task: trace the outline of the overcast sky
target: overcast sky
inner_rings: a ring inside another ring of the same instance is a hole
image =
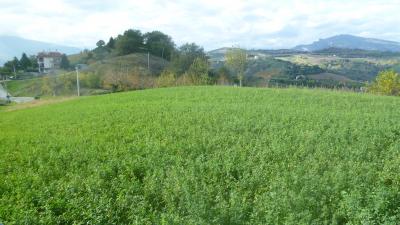
[[[25,0],[21,1],[13,0],[0,0],[0,34],[15,35],[31,39],[80,47],[93,47],[98,39],[108,40],[109,36],[114,36],[130,28],[139,29],[145,32],[155,30],[159,30],[172,36],[177,45],[187,42],[195,42],[203,46],[208,50],[219,47],[236,45],[247,48],[260,48],[267,49],[292,47],[299,44],[310,43],[318,39],[340,34],[350,34],[400,41],[400,0],[257,0],[136,0]]]

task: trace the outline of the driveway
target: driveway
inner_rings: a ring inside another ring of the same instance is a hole
[[[12,102],[21,103],[29,102],[34,100],[34,98],[32,97],[10,97],[10,99]],[[0,99],[7,99],[7,94],[8,94],[6,90],[3,87],[1,83],[0,84]]]

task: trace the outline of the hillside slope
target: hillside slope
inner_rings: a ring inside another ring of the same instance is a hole
[[[400,220],[400,152],[400,98],[314,90],[211,87],[186,87],[180,88],[157,89],[82,98],[61,103],[11,112],[0,112],[0,126],[3,132],[0,136],[0,223],[10,224],[241,224],[394,224]]]
[[[167,66],[169,62],[161,58],[153,56],[150,57],[150,70],[148,70],[148,59],[146,54],[136,53],[138,54],[133,54],[100,60],[91,64],[80,72],[81,86],[82,87],[81,94],[85,95],[89,95],[100,92],[109,91],[109,86],[104,85],[104,81],[111,77],[115,80],[118,80],[121,76],[126,75],[130,76],[134,74],[138,74],[142,77],[150,76],[160,74],[163,69]],[[75,86],[76,75],[75,71],[68,73],[39,77],[33,79],[23,80],[16,80],[7,82],[8,91],[14,96],[29,96],[31,97],[47,95],[53,95],[54,91],[58,95],[68,96],[76,94],[76,84]],[[49,79],[47,78],[54,78],[53,83],[57,83],[51,88],[55,90],[48,93],[43,93],[43,87]],[[88,85],[88,81],[97,81],[97,86]],[[68,80],[67,85],[66,84],[65,80]],[[69,89],[65,86],[70,86]]]

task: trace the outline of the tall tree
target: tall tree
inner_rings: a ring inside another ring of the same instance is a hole
[[[106,43],[106,47],[108,47],[110,49],[114,49],[115,47],[115,41],[113,37],[110,37],[110,38],[107,44]]]
[[[181,75],[187,71],[193,63],[195,59],[200,58],[207,59],[206,53],[205,53],[203,48],[199,46],[194,43],[188,43],[179,47],[178,51],[173,54],[172,61],[170,65],[170,69],[176,73],[177,75]]]
[[[146,49],[153,55],[161,57],[165,59],[170,60],[172,52],[173,52],[175,48],[175,44],[173,42],[171,37],[159,31],[152,31],[154,32],[149,32],[144,35],[144,40]]]
[[[8,61],[4,64],[4,68],[6,68],[6,70],[11,71],[13,73],[20,69],[20,63],[17,57],[14,57],[13,60]]]
[[[31,55],[29,58],[29,61],[30,59],[32,69],[37,69],[39,65],[38,66],[38,62],[37,59],[35,55]]]
[[[30,59],[29,59],[25,53],[23,53],[20,60],[19,59],[20,69],[25,70],[26,70],[32,66]]]
[[[64,54],[63,54],[61,59],[60,66],[62,69],[68,70],[70,67],[70,63],[67,56]]]
[[[144,43],[144,39],[142,33],[138,30],[134,30],[130,29],[130,30],[125,31],[123,35],[119,35],[116,41],[116,49],[118,54],[121,55],[125,55],[137,52],[143,52]]]
[[[239,81],[239,84],[241,88],[242,86],[243,81],[245,70],[246,72],[247,64],[247,56],[246,51],[240,48],[235,47],[227,51],[226,56],[225,54],[226,62],[227,66],[231,68],[236,74]]]
[[[96,44],[97,48],[98,46],[99,48],[104,46],[105,44],[106,43],[102,40],[99,40]]]

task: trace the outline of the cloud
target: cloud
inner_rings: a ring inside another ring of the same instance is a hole
[[[400,4],[398,0],[285,0],[280,1],[264,0],[202,0],[149,0],[145,1],[131,0],[63,0],[41,1],[39,5],[35,0],[18,1],[10,0],[0,0],[0,34],[12,34],[32,39],[84,47],[93,47],[97,40],[102,39],[106,40],[111,36],[115,36],[127,29],[132,28],[139,29],[145,32],[153,30],[160,30],[172,36],[177,44],[181,44],[185,42],[195,42],[209,49],[225,46],[238,45],[248,48],[287,48],[300,44],[309,43],[317,39],[344,33],[400,41],[400,19],[397,15]]]

